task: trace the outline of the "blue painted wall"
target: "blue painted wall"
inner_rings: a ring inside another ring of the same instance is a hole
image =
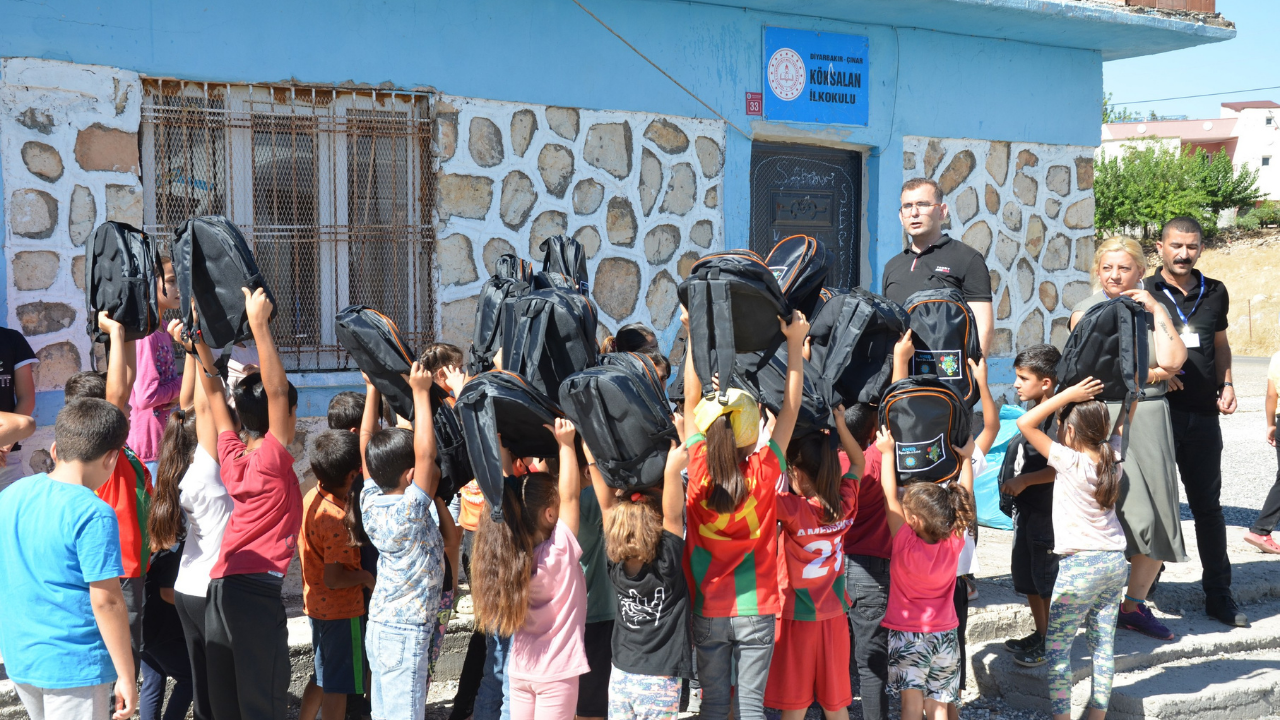
[[[713,117],[707,109],[673,84],[569,0],[394,1],[350,3],[333,0],[262,2],[227,0],[217,3],[64,0],[55,7],[16,0],[0,0],[0,56],[32,56],[122,67],[148,75],[228,82],[271,81],[391,83],[407,88],[428,84],[447,94],[555,105]],[[870,119],[868,127],[800,126],[872,148],[867,156],[870,285],[877,288],[884,260],[902,247],[896,209],[904,134],[1085,145],[1097,144],[1102,88],[1101,53],[918,29],[905,14],[900,27],[839,22],[816,17],[662,0],[584,0],[595,14],[744,132],[752,134],[752,119],[745,115],[744,92],[762,90],[762,47],[764,25],[867,35],[870,41]],[[729,128],[723,199],[728,245],[745,246],[748,231],[750,140]],[[877,20],[885,18],[884,2],[850,0],[841,7],[876,6]],[[1008,14],[1008,24],[1027,23],[1026,15]],[[5,264],[0,261],[0,281],[7,282]],[[995,24],[991,34],[1010,31]]]

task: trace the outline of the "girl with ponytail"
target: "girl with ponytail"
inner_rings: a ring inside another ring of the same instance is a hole
[[[558,419],[552,429],[559,446],[559,479],[543,471],[505,479],[502,520],[495,522],[488,507],[481,515],[472,555],[472,583],[486,591],[473,596],[477,627],[487,634],[512,637],[506,673],[510,682],[511,720],[554,718],[567,720],[575,715],[579,676],[590,671],[583,640],[586,617],[586,581],[580,562],[582,552],[578,539],[581,480],[575,444],[576,430],[570,420]]]
[[[1016,422],[1021,433],[1056,471],[1053,490],[1054,553],[1061,557],[1049,608],[1046,644],[1050,683],[1050,700],[1055,720],[1070,719],[1072,678],[1070,649],[1079,627],[1087,622],[1088,642],[1093,649],[1092,697],[1088,716],[1090,720],[1101,720],[1107,712],[1114,669],[1114,633],[1129,574],[1125,557],[1126,539],[1115,509],[1120,494],[1121,468],[1118,458],[1121,424],[1117,423],[1115,435],[1106,404],[1093,398],[1104,388],[1102,382],[1088,378],[1034,407]],[[1056,442],[1040,429],[1045,421],[1056,414],[1058,419],[1058,437],[1062,442]],[[1134,403],[1130,413],[1138,411],[1138,403]]]
[[[881,482],[886,504],[887,521],[892,539],[889,598],[883,624],[888,630],[889,692],[901,695],[902,719],[918,720],[922,713],[929,718],[947,718],[947,705],[959,701],[962,655],[957,630],[960,624],[953,599],[957,580],[956,573],[966,530],[975,524],[972,454],[976,445],[972,440],[963,448],[953,446],[961,465],[960,481],[942,485],[918,483],[905,487],[900,498],[894,462],[882,464]],[[886,426],[877,433],[876,447],[888,461],[894,457],[895,441]]]
[[[843,539],[857,512],[859,480],[866,468],[863,453],[847,427],[842,405],[833,412],[839,443],[848,458],[848,471],[842,474],[835,438],[818,430],[791,442],[786,455],[791,492],[777,493],[777,512],[784,563],[779,566],[784,603],[765,693],[765,706],[782,709],[783,720],[801,720],[816,697],[828,720],[847,720],[852,697],[849,669],[850,641],[846,617],[849,607],[845,587]]]

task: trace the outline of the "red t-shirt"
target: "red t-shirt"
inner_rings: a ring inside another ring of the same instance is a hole
[[[962,536],[953,534],[933,544],[925,543],[908,524],[903,524],[893,539],[893,553],[890,562],[891,581],[887,609],[882,625],[887,628],[909,632],[942,632],[959,627],[953,599],[958,559],[965,542]]]
[[[780,546],[779,583],[784,598],[783,619],[818,621],[844,616],[849,607],[845,586],[843,540],[845,532],[854,521],[858,507],[858,478],[845,475],[840,488],[841,499],[840,520],[826,525],[822,506],[817,499],[789,493],[780,493],[777,498],[777,516],[782,529]]]
[[[749,457],[741,466],[748,488],[748,494],[740,507],[729,513],[720,514],[705,506],[709,483],[705,437],[699,433],[688,438],[690,453],[686,510],[687,533],[685,563],[688,585],[693,591],[693,612],[704,617],[775,615],[781,611],[777,565],[776,500],[775,480],[786,467],[782,453],[772,441]]]
[[[294,457],[269,432],[255,451],[244,454],[246,446],[234,432],[226,431],[218,436],[218,450],[221,479],[234,503],[232,513],[224,532],[218,560],[210,574],[211,578],[267,572],[284,576],[296,548],[302,515],[302,499],[298,480],[293,468]]]
[[[861,555],[887,559],[891,557],[892,540],[887,523],[887,513],[880,475],[882,455],[874,445],[864,450],[865,470],[858,487],[858,512],[854,522],[844,537],[844,552],[848,555]],[[848,457],[841,453],[842,468],[848,470]]]
[[[148,567],[150,551],[147,528],[152,490],[152,481],[149,472],[127,446],[118,455],[117,462],[108,480],[95,491],[97,496],[111,506],[117,517],[124,578],[140,578]]]

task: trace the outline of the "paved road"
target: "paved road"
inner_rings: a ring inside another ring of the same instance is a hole
[[[1265,425],[1263,407],[1265,393],[1268,359],[1236,357],[1233,363],[1234,384],[1238,398],[1238,409],[1233,415],[1221,417],[1224,447],[1222,465],[1223,478],[1222,501],[1227,525],[1247,528],[1252,524],[1268,491],[1275,481],[1277,470],[1276,450],[1263,439]],[[1180,487],[1183,520],[1191,519],[1185,496]]]

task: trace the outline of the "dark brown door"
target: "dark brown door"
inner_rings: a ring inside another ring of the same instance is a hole
[[[826,286],[847,289],[860,282],[861,173],[861,155],[857,152],[792,145],[769,144],[753,142],[751,164],[751,215],[750,248],[765,257],[779,240],[795,234],[809,235],[824,243],[838,258],[833,272],[828,278]]]

